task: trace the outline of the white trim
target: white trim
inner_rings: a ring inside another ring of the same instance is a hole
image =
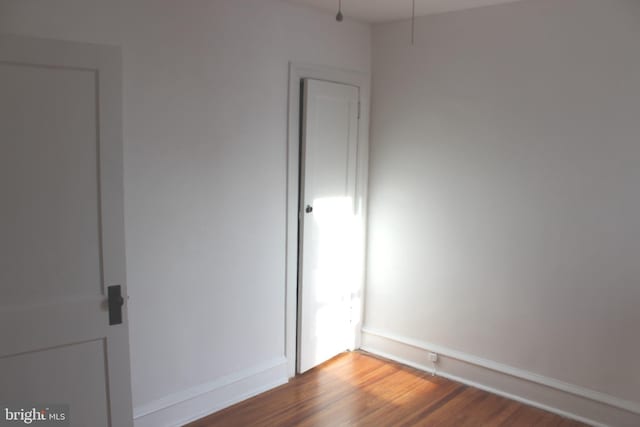
[[[440,355],[448,357],[498,372],[509,375],[582,397],[632,412],[636,414],[640,414],[640,404],[628,401],[603,393],[554,379],[490,360],[471,355],[455,350],[450,349],[442,346],[400,336],[395,334],[368,328],[363,328],[362,332],[391,340],[423,350],[437,353]]]
[[[572,419],[596,427],[609,427],[606,425],[590,419],[543,404],[491,387],[450,374],[442,372],[436,372],[438,376],[498,395],[518,402],[560,415],[566,418]],[[373,348],[364,346],[360,349],[367,352],[414,368],[420,370],[434,374],[433,368],[422,365]]]
[[[290,62],[289,67],[288,135],[287,146],[286,234],[285,290],[285,355],[288,364],[287,373],[290,378],[296,375],[297,288],[298,230],[299,158],[299,121],[300,81],[303,77],[353,85],[358,87],[360,91],[361,112],[359,124],[357,193],[358,214],[361,220],[363,240],[365,239],[368,178],[370,77],[367,73],[310,64]],[[354,296],[360,306],[355,310],[361,315],[353,322],[354,334],[354,348],[360,347],[360,334],[362,323],[364,279],[364,252],[365,242],[363,241],[362,277],[359,295]]]
[[[419,361],[428,361],[427,352],[436,352],[440,357],[438,375],[479,388],[592,425],[604,425],[605,420],[596,421],[594,416],[586,416],[580,413],[580,408],[595,402],[605,406],[607,410],[620,413],[620,417],[640,421],[640,404],[576,385],[568,383],[456,350],[387,332],[369,328],[362,328],[364,350],[431,373],[432,369],[425,366]],[[527,397],[519,394],[524,388],[515,386],[504,378],[511,377],[519,381],[527,381],[526,387],[537,387],[540,393],[531,393],[531,395],[545,395],[544,390],[552,389],[557,393],[563,393],[567,398],[544,403],[537,399]],[[478,377],[491,380],[494,385],[488,385],[469,378],[470,369],[474,370]],[[465,370],[455,364],[460,362],[466,364]],[[371,343],[371,336],[376,340]],[[565,405],[558,404],[562,400]],[[513,391],[507,390],[513,386]],[[580,400],[580,405],[574,404]],[[457,374],[456,370],[462,373]]]
[[[134,426],[139,427],[170,427],[179,426],[198,419],[246,399],[283,384],[288,381],[286,369],[288,364],[285,358],[280,357],[271,361],[265,362],[245,370],[222,377],[217,380],[174,393],[152,402],[134,408]]]

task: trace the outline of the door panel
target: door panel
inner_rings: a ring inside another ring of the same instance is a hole
[[[0,243],[0,281],[3,285],[3,297],[0,303],[0,308],[44,302],[56,299],[101,294],[100,242],[96,118],[96,73],[87,70],[53,69],[29,66],[0,64],[0,81],[12,83],[3,85],[0,113],[3,135],[13,136],[3,139],[0,154],[0,194],[3,194],[3,208],[0,214],[0,234],[4,237]]]
[[[303,107],[301,156],[301,205],[299,273],[299,312],[298,371],[303,372],[323,362],[349,348],[351,305],[351,291],[356,284],[357,262],[357,225],[355,219],[356,166],[358,131],[358,110],[359,92],[358,87],[309,79],[303,81]]]
[[[71,426],[132,426],[127,318],[124,306],[124,324],[109,326],[105,288],[115,283],[125,287],[120,102],[120,61],[118,48],[9,36],[0,36],[0,263],[0,378],[0,403],[10,402],[22,405],[69,404]]]
[[[75,426],[108,427],[107,385],[103,370],[106,365],[104,340],[98,340],[54,348],[38,352],[31,352],[4,358],[0,364],[0,376],[3,380],[3,384],[12,384],[12,390],[1,389],[0,400],[4,402],[29,402],[34,403],[47,402],[54,403],[63,402],[72,404],[71,415]],[[68,372],[74,372],[73,383],[69,384]],[[74,402],[84,402],[80,406]],[[54,395],[56,400],[51,400]],[[23,379],[29,378],[28,382]]]

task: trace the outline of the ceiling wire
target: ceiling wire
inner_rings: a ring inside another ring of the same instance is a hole
[[[336,16],[336,21],[341,22],[343,21],[343,16],[341,8],[341,0],[338,0],[338,12]]]
[[[415,0],[412,0],[412,8],[411,27],[411,44],[413,47],[415,40]]]

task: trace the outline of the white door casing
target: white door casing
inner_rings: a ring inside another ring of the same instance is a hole
[[[72,427],[95,426],[132,427],[131,391],[126,300],[122,165],[121,66],[120,48],[4,35],[0,35],[0,360],[0,402],[19,404],[69,404]],[[110,326],[107,308],[107,288],[111,285],[121,285],[125,301],[122,324]]]
[[[360,235],[358,227],[356,199],[357,162],[359,106],[359,89],[354,86],[311,79],[303,79],[303,88],[301,140],[300,197],[299,311],[298,371],[303,372],[352,347],[353,338],[350,330],[352,297],[358,288]]]

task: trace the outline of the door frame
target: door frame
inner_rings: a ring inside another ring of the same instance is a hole
[[[298,245],[300,146],[301,88],[300,81],[305,78],[315,79],[359,87],[360,107],[356,173],[356,213],[360,223],[362,239],[361,279],[353,325],[355,338],[352,349],[359,348],[361,340],[362,316],[364,305],[364,300],[366,233],[369,144],[369,121],[370,75],[363,72],[304,63],[289,62],[288,130],[287,147],[286,229],[285,290],[285,356],[287,360],[287,372],[289,379],[296,375],[297,356],[298,310],[297,296],[298,292]]]

